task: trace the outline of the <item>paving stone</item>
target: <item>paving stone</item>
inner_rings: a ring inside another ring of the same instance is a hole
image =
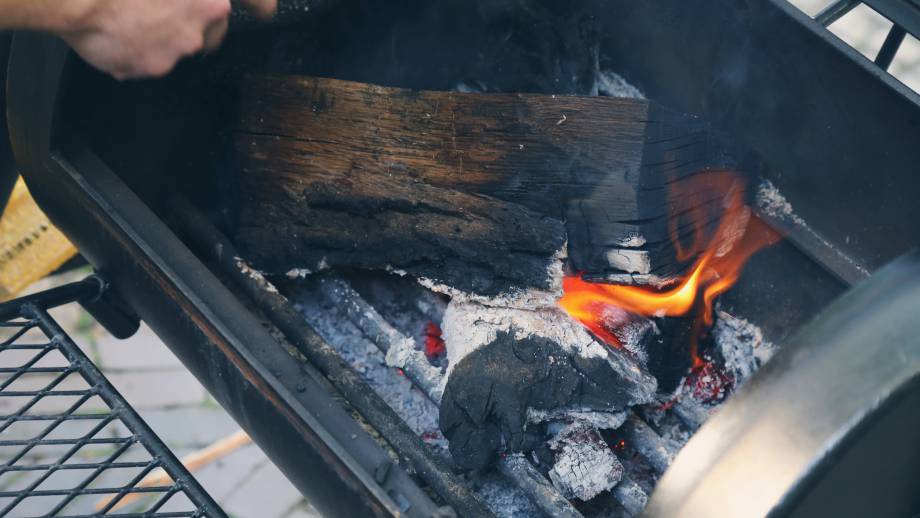
[[[96,359],[103,370],[148,369],[159,369],[184,368],[182,364],[149,327],[143,324],[135,335],[125,340],[119,340],[109,335],[105,335],[96,341],[95,348]]]
[[[141,416],[160,438],[171,448],[187,448],[200,449],[230,435],[239,430],[239,426],[222,408],[215,406],[199,406],[195,407],[166,409],[154,409],[141,411]]]
[[[284,518],[321,518],[321,515],[309,502],[303,501],[293,507]]]
[[[225,511],[232,516],[243,517],[250,517],[283,518],[303,499],[301,495],[275,466],[269,462],[263,462],[227,500],[221,503]]]
[[[189,371],[179,368],[174,370],[164,371],[155,371],[107,372],[106,376],[127,401],[138,411],[152,409],[199,405],[206,400],[207,394],[205,390]]]
[[[235,452],[196,471],[194,475],[214,499],[222,506],[239,492],[248,493],[248,487],[245,483],[261,464],[269,462],[262,451],[256,445],[250,445],[241,448]]]

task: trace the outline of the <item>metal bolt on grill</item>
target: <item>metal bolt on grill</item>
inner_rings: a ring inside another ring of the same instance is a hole
[[[74,517],[108,515],[124,517],[171,517],[226,516],[198,483],[89,359],[48,314],[45,308],[76,300],[98,300],[105,283],[92,279],[0,305],[0,515],[21,517],[58,516]],[[150,484],[152,476],[164,473],[167,483]]]

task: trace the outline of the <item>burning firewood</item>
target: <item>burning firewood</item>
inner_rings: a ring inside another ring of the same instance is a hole
[[[558,290],[552,275],[567,251],[576,271],[626,280],[669,280],[691,259],[676,253],[671,238],[693,235],[719,211],[720,199],[684,191],[679,198],[668,197],[674,185],[701,171],[729,163],[705,125],[694,118],[667,111],[645,100],[530,94],[469,94],[454,92],[412,91],[337,80],[299,77],[253,76],[242,83],[241,116],[235,139],[241,168],[242,208],[236,240],[257,266],[271,273],[301,272],[340,266],[399,270],[474,294],[494,296],[516,289]],[[668,217],[673,211],[684,215],[677,221]]]
[[[521,454],[509,453],[489,456],[498,460],[498,469],[512,479],[540,509],[553,516],[578,516],[559,493],[547,486],[546,475],[553,477],[553,486],[572,496],[587,500],[612,487],[619,503],[636,514],[644,504],[645,493],[626,477],[620,478],[616,457],[600,438],[598,429],[616,429],[626,421],[626,414],[597,411],[586,406],[575,409],[559,407],[543,411],[528,407],[525,420],[531,428],[539,429],[541,423],[548,423],[553,430],[551,439],[545,445],[554,451],[553,457],[542,473]],[[318,292],[334,307],[341,312],[385,353],[387,364],[398,369],[437,404],[442,403],[441,371],[426,362],[426,348],[416,348],[412,340],[395,329],[343,279],[330,273],[317,278]],[[534,314],[528,318],[519,316],[517,321],[563,330],[553,340],[570,340],[584,348],[592,341],[583,331],[579,332],[563,321],[559,312],[530,310]],[[457,325],[464,326],[463,319],[456,318],[456,312],[448,321],[448,329],[451,333],[455,359],[462,356],[462,350],[468,351],[472,344],[457,333]],[[572,466],[608,466],[613,470],[605,474],[596,470],[592,471],[593,478],[572,471]],[[485,318],[497,314],[486,310]],[[435,333],[428,325],[425,333]],[[607,353],[602,348],[594,353]],[[567,429],[579,433],[564,433]]]
[[[517,452],[525,447],[530,415],[567,408],[609,413],[621,412],[631,406],[652,400],[656,389],[656,380],[621,351],[601,345],[573,320],[556,308],[528,309],[501,308],[454,300],[447,309],[443,326],[450,362],[440,412],[441,429],[449,441],[453,458],[459,465],[472,469],[481,468],[490,462],[502,446]]]
[[[583,422],[577,422],[564,426],[548,444],[555,455],[555,464],[549,472],[549,477],[567,498],[576,498],[583,501],[588,501],[602,492],[613,488],[621,480],[624,470],[616,456],[602,439],[595,428],[588,426]]]
[[[587,501],[609,493],[630,515],[640,512],[655,477],[671,462],[673,441],[645,424],[638,409],[661,404],[678,383],[704,395],[701,416],[729,391],[719,366],[705,363],[696,343],[713,322],[713,300],[735,282],[747,257],[779,238],[752,217],[742,177],[717,167],[730,162],[702,122],[666,112],[646,101],[557,96],[419,92],[325,79],[256,76],[243,81],[242,116],[236,135],[243,197],[236,240],[266,273],[298,279],[318,270],[339,267],[385,270],[417,279],[423,286],[451,298],[444,316],[418,326],[422,343],[391,329],[339,284],[321,288],[386,355],[386,363],[421,389],[437,406],[437,422],[457,466],[476,471],[494,462],[542,508],[553,506],[554,496],[543,499],[514,466],[541,471],[565,497]],[[626,422],[619,435],[642,460],[638,472],[605,441]],[[669,404],[680,417],[697,407],[679,401]],[[673,381],[661,375],[658,362],[674,369]],[[620,285],[591,283],[601,277]],[[526,460],[520,467],[508,458]]]

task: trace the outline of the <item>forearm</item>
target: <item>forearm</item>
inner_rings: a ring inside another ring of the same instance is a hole
[[[56,32],[78,30],[83,29],[86,21],[90,19],[93,11],[96,7],[98,0],[0,0],[0,29],[21,29],[42,30]]]
[[[166,75],[181,58],[205,51],[211,51],[217,48],[227,32],[231,7],[230,0],[0,0],[0,29],[22,29],[52,32],[58,35],[89,63],[119,79]],[[276,0],[239,0],[240,4],[257,16],[270,17],[276,7]]]

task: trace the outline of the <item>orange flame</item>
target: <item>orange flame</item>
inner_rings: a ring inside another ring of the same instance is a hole
[[[729,171],[710,171],[679,183],[680,188],[672,188],[668,195],[670,236],[680,262],[697,257],[686,275],[673,288],[660,290],[651,287],[590,283],[578,276],[568,276],[563,280],[564,295],[558,302],[566,312],[612,346],[620,344],[605,325],[605,315],[615,308],[646,316],[667,317],[684,316],[697,311],[695,334],[713,324],[713,305],[716,298],[734,285],[748,259],[761,248],[776,243],[781,237],[753,214],[744,201],[744,184],[740,177]],[[688,221],[691,226],[692,242],[688,247],[680,238],[680,225]],[[717,220],[714,231],[708,231],[706,221]],[[696,367],[702,362],[696,355],[694,342],[692,352]],[[713,218],[714,211],[720,214]]]

